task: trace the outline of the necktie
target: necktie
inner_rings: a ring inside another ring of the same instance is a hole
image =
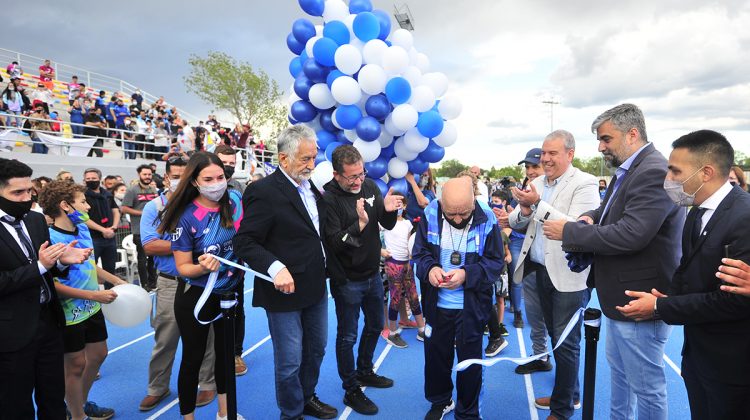
[[[30,239],[25,232],[21,224],[21,219],[17,220],[11,216],[6,215],[2,217],[2,221],[12,226],[15,230],[19,238],[21,247],[26,251],[27,257],[30,263],[37,259],[35,250]],[[46,282],[43,278],[40,288],[40,303],[47,303],[50,298],[50,292]]]
[[[627,169],[617,168],[616,172],[611,181],[611,193],[607,199],[604,210],[601,215],[600,222],[604,219],[608,211],[610,206],[614,200],[615,196],[620,185],[629,171]]]
[[[694,215],[693,223],[691,227],[691,249],[699,239],[702,228],[702,217],[707,209],[699,207],[695,207],[694,209],[691,209],[691,211],[695,210]]]

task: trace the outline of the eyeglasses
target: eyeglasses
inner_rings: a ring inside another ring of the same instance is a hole
[[[367,170],[364,170],[361,174],[349,176],[348,177],[344,176],[342,176],[344,179],[350,183],[353,183],[357,181],[355,180],[364,180],[367,174]]]

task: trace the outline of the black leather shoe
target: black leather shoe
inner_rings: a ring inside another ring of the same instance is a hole
[[[310,401],[307,402],[304,407],[303,412],[304,415],[310,416],[321,419],[332,419],[337,417],[338,413],[337,409],[327,404],[322,402],[318,399],[317,395],[313,395]]]
[[[383,376],[378,375],[372,371],[364,374],[357,374],[357,381],[364,387],[385,388],[389,388],[393,386],[393,380]]]
[[[350,407],[359,414],[368,415],[373,415],[378,413],[378,408],[363,392],[360,387],[356,387],[346,391],[343,402],[346,405]]]
[[[521,374],[528,374],[536,372],[548,371],[552,370],[553,367],[549,360],[535,360],[526,364],[517,366],[514,373]]]

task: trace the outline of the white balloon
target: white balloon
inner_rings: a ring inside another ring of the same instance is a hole
[[[424,73],[428,72],[430,68],[430,61],[426,54],[422,53],[418,53],[415,63],[414,63],[421,72]]]
[[[393,141],[393,136],[386,130],[384,125],[381,125],[381,133],[377,140],[382,148],[388,147]]]
[[[384,52],[382,58],[382,66],[386,73],[392,75],[400,74],[409,64],[409,59],[408,54],[404,48],[395,45],[387,48]]]
[[[395,157],[389,161],[388,166],[388,174],[393,178],[403,178],[407,174],[408,170],[408,164],[405,162]]]
[[[353,142],[357,140],[358,138],[355,128],[350,130],[344,130],[344,135],[349,141]]]
[[[376,141],[369,142],[361,139],[356,139],[352,145],[359,151],[362,156],[364,162],[370,162],[378,158],[380,154],[381,150],[380,144]]]
[[[392,112],[392,117],[394,126],[400,130],[404,131],[408,130],[416,125],[418,120],[418,114],[414,107],[408,104],[402,104],[397,106],[396,106]]]
[[[332,121],[333,125],[339,129],[344,129],[338,123],[336,117],[338,109],[334,109],[333,113],[332,114]]]
[[[331,162],[325,161],[318,163],[312,173],[311,179],[314,185],[320,189],[327,183],[333,179],[333,168]]]
[[[320,123],[319,118],[319,114],[312,120],[301,124],[305,125],[310,128],[314,131],[316,132],[322,130],[322,126]]]
[[[361,90],[370,95],[374,95],[384,91],[387,80],[386,72],[378,65],[374,64],[366,64],[359,72],[358,79]]]
[[[139,286],[132,284],[121,284],[110,289],[117,293],[117,298],[111,303],[101,305],[103,313],[106,319],[113,324],[126,328],[135,326],[145,321],[151,313],[152,303],[150,296],[144,289]]]
[[[395,141],[394,146],[394,152],[396,156],[400,159],[405,162],[410,161],[418,156],[418,153],[411,150],[406,146],[404,138],[400,137]]]
[[[317,36],[321,37],[323,36],[323,32],[324,26],[322,25],[315,25],[316,35]]]
[[[338,69],[345,74],[352,75],[358,71],[362,65],[362,57],[360,51],[353,45],[346,44],[339,47],[336,51],[334,57],[335,64]]]
[[[359,101],[358,101],[357,105],[360,109],[362,111],[363,115],[366,115],[366,109],[365,111],[367,99],[372,96],[366,93],[363,93]]]
[[[336,101],[326,83],[317,83],[312,86],[309,91],[309,100],[312,105],[321,110],[330,108],[336,105]]]
[[[298,101],[302,99],[297,95],[296,94],[292,88],[289,95],[288,102],[289,106]]]
[[[407,80],[412,87],[419,86],[421,83],[422,76],[422,72],[415,66],[409,66],[402,72],[401,76]]]
[[[403,48],[404,50],[408,51],[412,48],[413,44],[413,37],[411,32],[405,29],[398,29],[391,34],[390,38],[392,45],[398,46]]]
[[[460,100],[455,96],[447,96],[440,100],[438,107],[438,111],[443,118],[447,120],[451,120],[457,118],[461,114],[462,110],[462,104]]]
[[[360,52],[360,56],[361,55],[364,48],[364,42],[357,38],[355,38],[350,41],[349,45],[353,46]]]
[[[389,114],[386,118],[384,122],[384,127],[388,133],[395,137],[403,135],[406,131],[399,128],[394,124],[393,119],[393,114]]]
[[[351,105],[355,104],[360,100],[362,92],[357,82],[352,77],[346,76],[340,76],[331,84],[331,92],[336,101],[344,105]]]
[[[436,144],[442,147],[448,147],[452,145],[456,142],[457,138],[457,130],[454,124],[450,121],[446,121],[440,134],[433,139]]]
[[[310,38],[307,42],[305,47],[307,54],[309,58],[313,58],[314,57],[313,52],[313,47],[316,41],[322,38],[321,36],[315,36]]]
[[[343,23],[346,25],[349,30],[350,36],[350,40],[353,40],[358,39],[354,33],[353,28],[353,23],[357,15],[355,14],[350,14],[345,18],[343,19]]]
[[[442,97],[447,91],[449,82],[447,77],[445,74],[438,72],[434,72],[432,73],[427,73],[423,74],[422,79],[422,84],[430,87],[437,98]]]
[[[333,20],[343,20],[349,15],[348,6],[341,0],[326,0],[323,13],[323,18],[326,23]]]
[[[435,96],[431,88],[427,86],[421,85],[413,89],[409,102],[415,109],[418,112],[425,112],[431,109],[435,104]]]
[[[429,143],[429,139],[420,134],[417,128],[413,127],[405,133],[403,137],[405,146],[411,151],[416,153],[420,153],[428,147]]]
[[[416,49],[416,48],[412,46],[409,50],[408,48],[408,53],[410,61],[410,65],[416,65],[417,60],[419,55],[418,56],[419,52]]]
[[[374,39],[366,42],[363,51],[363,59],[364,63],[369,64],[375,64],[380,65],[382,61],[383,54],[388,48],[387,44],[383,41],[379,39]]]

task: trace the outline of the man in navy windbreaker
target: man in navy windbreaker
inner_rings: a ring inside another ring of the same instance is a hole
[[[441,199],[432,201],[425,210],[425,216],[419,223],[413,250],[413,261],[416,266],[416,275],[421,281],[423,311],[426,320],[425,341],[425,397],[433,405],[424,419],[442,419],[444,414],[456,408],[455,419],[479,418],[479,400],[482,384],[482,366],[474,365],[457,374],[457,406],[452,399],[453,385],[451,377],[454,355],[454,347],[459,362],[466,359],[481,359],[483,330],[488,321],[492,305],[494,280],[498,278],[504,265],[502,239],[494,215],[486,204],[482,205],[474,199],[472,183],[467,177],[448,180],[443,187]]]

